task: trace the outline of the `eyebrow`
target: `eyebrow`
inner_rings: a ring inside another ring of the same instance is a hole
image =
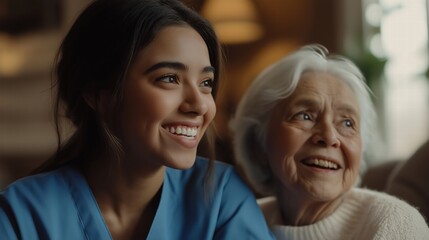
[[[346,103],[344,103],[342,104],[336,109],[342,112],[344,112],[348,114],[353,115],[357,117],[359,116],[358,111],[352,106]]]
[[[178,62],[173,62],[163,61],[165,62],[160,62],[153,65],[147,69],[146,68],[145,73],[149,73],[161,68],[169,68],[178,70],[182,70],[182,71],[190,69],[185,64]],[[207,66],[203,68],[202,73],[213,73],[215,72],[215,68],[211,66]]]
[[[318,102],[318,101],[312,99],[306,98],[303,98],[299,99],[297,100],[299,101],[293,102],[293,105],[298,106],[313,107],[319,105]]]
[[[347,103],[341,103],[336,107],[336,111],[339,111],[344,112],[351,115],[359,116],[357,109],[351,105]],[[319,105],[317,100],[306,98],[302,98],[304,99],[299,99],[295,102],[294,103],[295,106],[314,107]]]

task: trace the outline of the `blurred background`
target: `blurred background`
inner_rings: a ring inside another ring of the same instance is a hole
[[[189,6],[203,14],[214,26],[224,46],[226,60],[225,69],[217,101],[218,109],[215,121],[218,131],[218,144],[217,158],[222,161],[234,163],[227,123],[234,112],[237,104],[249,84],[262,69],[292,51],[306,44],[313,43],[323,44],[332,52],[347,56],[361,68],[374,94],[374,99],[379,117],[378,124],[378,140],[372,152],[367,157],[367,168],[391,161],[405,161],[429,136],[428,26],[428,0],[358,0],[351,1],[333,0],[182,0]],[[88,0],[0,0],[0,189],[16,179],[26,174],[52,154],[56,147],[56,136],[52,118],[51,73],[53,60],[61,40],[80,11],[92,1]]]

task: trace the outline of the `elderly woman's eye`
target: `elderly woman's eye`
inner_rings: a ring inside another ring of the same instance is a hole
[[[354,127],[354,125],[353,121],[349,119],[345,119],[343,122],[343,125],[346,127],[350,128]]]
[[[294,118],[298,120],[304,120],[304,121],[308,120],[312,120],[311,115],[305,112],[301,112],[297,114],[296,114]]]

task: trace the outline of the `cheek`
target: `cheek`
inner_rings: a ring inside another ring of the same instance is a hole
[[[212,96],[210,96],[210,98],[208,100],[207,107],[208,105],[208,110],[206,116],[207,121],[210,122],[213,120],[216,114],[217,110],[215,102]]]
[[[349,180],[351,185],[352,184],[356,181],[357,176],[359,175],[361,159],[362,159],[362,148],[360,139],[354,139],[356,140],[351,140],[347,142],[343,145],[343,150],[346,160],[347,165],[348,167],[350,180]]]
[[[122,119],[124,124],[131,123],[142,123],[147,121],[151,121],[151,119],[157,119],[161,115],[163,110],[166,104],[164,104],[162,99],[158,99],[150,101],[148,97],[144,95],[132,98],[129,98],[124,102],[123,107],[123,114]]]
[[[267,146],[268,153],[274,155],[278,159],[283,159],[293,157],[297,154],[302,147],[306,141],[305,134],[301,131],[297,130],[293,128],[286,127],[281,127],[279,128],[274,128],[268,133],[267,140],[268,145]]]
[[[350,159],[350,164],[355,167],[358,168],[359,168],[361,159],[362,157],[362,146],[360,138],[355,140],[351,140],[345,147],[345,151],[348,159]]]
[[[165,119],[172,110],[172,108],[177,107],[174,97],[167,97],[157,94],[156,91],[149,92],[137,91],[129,91],[127,96],[125,95],[121,113],[119,117],[121,129],[123,134],[138,137],[145,135],[151,136],[156,133],[157,128],[155,128],[161,121]]]
[[[293,129],[285,128],[275,128],[268,132],[267,141],[267,155],[269,159],[269,163],[274,173],[279,177],[283,178],[286,176],[292,176],[291,172],[292,173],[296,171],[296,166],[295,157],[297,153],[301,148],[305,142],[302,133],[301,134]]]

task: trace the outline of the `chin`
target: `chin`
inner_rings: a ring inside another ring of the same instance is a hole
[[[179,169],[183,170],[191,168],[194,164],[196,159],[196,153],[191,153],[193,154],[177,154],[167,161],[166,166],[177,169]]]
[[[322,202],[327,202],[332,201],[339,198],[343,193],[343,192],[336,189],[332,189],[321,188],[317,189],[313,189],[313,190],[309,192],[309,194],[315,201]]]

